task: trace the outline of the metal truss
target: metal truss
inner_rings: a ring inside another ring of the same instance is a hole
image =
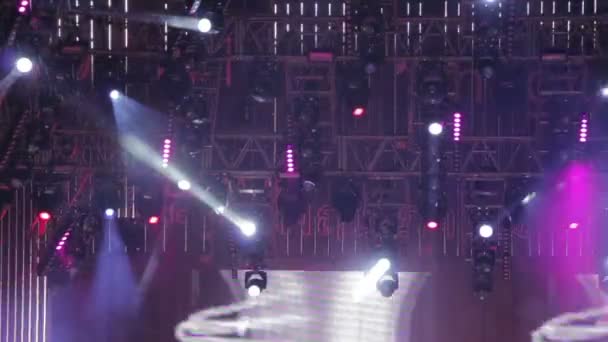
[[[472,229],[466,209],[477,204],[468,198],[471,187],[481,181],[503,191],[483,204],[499,210],[504,207],[505,191],[515,179],[543,176],[545,152],[534,136],[514,136],[489,129],[475,127],[474,132],[485,136],[466,136],[457,144],[446,140],[444,151],[450,208],[441,231],[436,234],[423,230],[417,211],[421,150],[415,134],[420,120],[416,116],[415,100],[408,102],[405,110],[394,101],[392,111],[406,117],[403,131],[390,135],[368,132],[358,135],[342,124],[336,85],[336,66],[359,59],[357,36],[350,29],[353,19],[336,12],[331,15],[287,15],[280,10],[273,14],[250,16],[228,16],[222,31],[195,42],[205,51],[205,59],[194,68],[194,90],[204,95],[207,100],[212,126],[210,144],[204,148],[201,172],[206,175],[228,175],[233,185],[233,205],[238,207],[257,206],[266,209],[273,233],[272,256],[335,256],[363,254],[369,251],[369,241],[376,217],[389,214],[398,218],[398,237],[404,254],[423,257],[432,254],[467,256],[469,236]],[[444,61],[449,69],[450,96],[481,108],[490,95],[484,93],[464,94],[462,83],[469,79],[482,89],[487,83],[479,79],[474,68],[474,32],[471,28],[470,3],[462,2],[462,15],[434,16],[407,12],[395,2],[386,5],[386,29],[382,38],[386,64],[395,67],[391,80],[396,84],[398,70],[408,70],[408,87],[402,95],[395,90],[395,95],[415,99],[415,81],[419,62],[431,59]],[[500,36],[501,41],[511,40],[511,50],[501,46],[500,59],[505,63],[520,63],[530,70],[528,117],[542,113],[546,90],[540,85],[564,79],[560,72],[544,66],[539,57],[546,47],[566,50],[568,67],[566,86],[554,94],[582,96],[586,77],[586,60],[607,57],[608,47],[602,39],[608,24],[608,17],[591,13],[583,16],[555,14],[529,15],[522,11],[517,14],[512,24],[517,28],[512,37]],[[292,100],[301,95],[314,95],[322,98],[322,127],[326,129],[322,146],[324,185],[317,196],[307,204],[307,213],[297,225],[286,228],[278,219],[276,201],[282,149],[285,143],[282,126]],[[285,89],[275,100],[273,112],[276,123],[271,130],[253,130],[248,133],[228,133],[218,128],[223,113],[221,93],[232,84],[234,64],[261,60],[277,61],[284,73]],[[51,166],[58,173],[82,169],[122,170],[125,160],[112,136],[98,131],[54,131],[52,149],[36,158],[35,165],[46,170]],[[328,200],[335,178],[354,178],[362,189],[362,204],[353,223],[340,223]],[[223,226],[211,213],[197,222],[175,219],[184,229],[185,250],[192,251],[193,229],[203,228],[202,251],[209,254],[215,238],[213,225]],[[145,42],[159,37],[149,33],[129,49],[114,48],[111,52],[98,43],[92,54],[113,54],[147,58],[162,55],[159,50],[145,48],[159,45]],[[521,227],[513,227],[512,232],[514,241],[513,255],[541,255],[535,244],[546,246],[550,244]],[[324,64],[309,63],[307,53],[313,50],[333,52],[335,62]],[[603,155],[606,142],[599,139],[588,144],[588,148]],[[490,108],[476,111],[492,121],[495,115]],[[306,81],[316,83],[312,90],[303,86]],[[476,95],[482,97],[480,104],[472,100]]]

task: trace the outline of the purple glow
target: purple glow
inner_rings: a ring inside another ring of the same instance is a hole
[[[63,246],[58,246],[57,245],[56,250],[60,251],[58,250],[62,250]]]
[[[426,227],[431,230],[437,229],[438,227],[438,223],[435,221],[429,221],[426,223]]]
[[[61,241],[66,241],[68,237],[67,236],[63,236],[61,239]]]
[[[20,12],[18,13],[25,13],[26,9],[25,7],[19,7],[18,11]]]
[[[293,150],[292,149],[288,149],[287,152],[288,154],[292,154],[293,152]]]
[[[288,168],[287,171],[290,172],[290,173],[295,171],[294,168]]]
[[[579,228],[579,223],[573,222],[569,224],[568,228],[574,230]]]

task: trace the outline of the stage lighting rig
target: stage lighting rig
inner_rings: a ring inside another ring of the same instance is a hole
[[[332,195],[332,205],[339,213],[341,221],[346,222],[351,222],[354,220],[360,201],[360,193],[358,188],[352,179],[343,179],[336,181],[337,185]]]
[[[98,215],[104,214],[106,218],[110,218],[114,217],[118,214],[118,210],[121,206],[122,202],[121,203],[122,193],[121,184],[117,182],[109,176],[99,176],[95,179],[94,188],[93,203]]]
[[[281,77],[277,63],[270,61],[257,61],[253,63],[249,77],[249,93],[251,98],[258,103],[271,103],[279,94],[279,81]]]
[[[224,1],[207,1],[195,0],[190,4],[188,6],[188,14],[199,18],[197,22],[197,28],[199,32],[207,34],[212,34],[220,32],[223,28],[224,22],[224,17],[223,13],[224,7]]]
[[[448,96],[447,83],[447,77],[442,62],[430,61],[428,62],[421,63],[419,75],[417,95],[423,111],[427,111],[441,109],[441,105],[446,101]]]
[[[349,65],[341,73],[342,83],[343,81],[342,91],[342,95],[347,114],[351,115],[355,118],[359,118],[364,117],[367,113],[367,109],[370,93],[368,76],[363,72],[361,67],[357,65]]]
[[[255,270],[256,271],[249,271],[245,272],[245,288],[247,292],[250,297],[256,297],[260,295],[267,287],[267,273],[263,271],[259,271]]]
[[[295,100],[293,110],[297,120],[297,143],[298,149],[296,153],[299,157],[299,172],[303,190],[307,192],[313,191],[320,180],[322,172],[321,133],[319,129],[319,121],[320,117],[319,110],[319,100],[315,97],[300,98]]]
[[[390,297],[395,292],[399,285],[398,278],[394,261],[397,255],[397,234],[398,230],[397,221],[393,216],[389,215],[380,217],[375,230],[377,236],[375,249],[381,257],[374,267],[373,266],[368,275],[374,277],[375,285],[378,291],[385,297]]]
[[[500,38],[500,32],[502,29],[502,24],[500,12],[500,6],[494,1],[484,0],[474,7],[474,30],[475,47],[474,54],[477,67],[483,77],[487,80],[495,76],[499,58],[500,48],[499,44]]]
[[[473,268],[472,280],[473,290],[482,300],[493,290],[494,276],[494,268],[496,261],[498,245],[497,231],[497,227],[495,223],[496,219],[492,219],[497,216],[488,208],[479,207],[469,212],[472,222],[475,222],[474,230],[472,234],[471,243],[471,253]]]
[[[485,240],[486,239],[476,239],[473,243],[472,253],[473,263],[473,290],[482,300],[493,290],[494,278],[494,268],[496,260],[496,244]]]
[[[376,284],[377,289],[383,297],[391,297],[398,288],[399,284],[398,273],[391,269],[386,272],[386,273],[382,275]]]
[[[353,5],[355,21],[355,27],[358,32],[358,40],[360,57],[365,73],[369,75],[375,72],[384,59],[384,42],[383,38],[384,28],[384,19],[379,5],[375,2],[362,1],[357,5]]]

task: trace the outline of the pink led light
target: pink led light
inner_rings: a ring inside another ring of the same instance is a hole
[[[24,0],[22,1],[21,2],[21,6],[27,6],[29,5],[29,1],[25,0]]]
[[[18,12],[20,13],[24,13],[26,12],[26,8],[24,7],[19,7]]]
[[[575,222],[573,222],[569,224],[568,228],[574,230],[579,228],[579,223]]]
[[[589,120],[586,113],[582,113],[581,116],[579,132],[579,142],[583,143],[587,142],[588,134],[588,124]]]
[[[62,250],[63,246],[58,246],[57,245],[56,250],[60,251],[58,250]]]
[[[290,172],[290,173],[295,171],[294,168],[288,168],[287,171]]]
[[[456,141],[460,141],[462,122],[462,114],[458,112],[454,112],[456,113],[453,113],[453,140]]]
[[[164,142],[166,144],[171,144],[171,140],[169,139],[165,139]]]

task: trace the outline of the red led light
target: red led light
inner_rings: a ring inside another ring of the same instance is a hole
[[[42,221],[47,221],[51,218],[51,214],[49,212],[43,211],[39,213],[39,219],[44,220]]]

